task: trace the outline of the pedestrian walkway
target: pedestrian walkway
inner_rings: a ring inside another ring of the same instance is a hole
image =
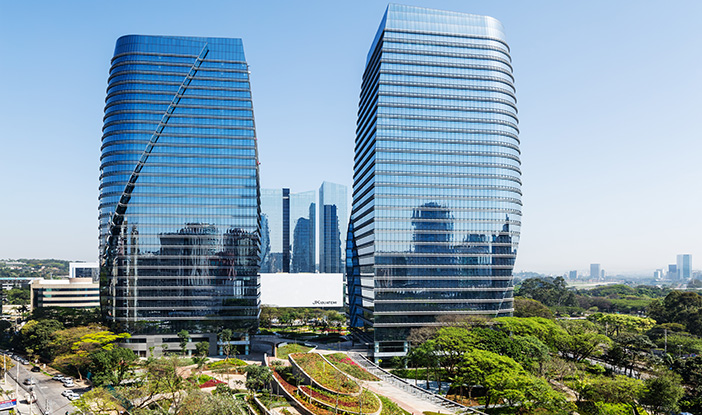
[[[349,352],[349,357],[362,367],[384,381],[379,384],[376,382],[365,382],[365,386],[374,392],[387,396],[404,408],[412,413],[417,414],[427,411],[450,414],[465,413],[465,412],[480,415],[486,415],[483,413],[473,408],[464,406],[409,383],[377,366],[360,353],[356,352]],[[414,410],[409,410],[410,406]],[[379,389],[374,389],[374,386]]]

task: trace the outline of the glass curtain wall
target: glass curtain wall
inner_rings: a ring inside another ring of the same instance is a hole
[[[290,233],[290,273],[313,273],[316,269],[316,191],[306,191],[308,192],[292,193],[289,194],[290,202],[289,215],[290,225],[289,229]]]
[[[344,273],[345,245],[348,222],[347,203],[348,205],[348,190],[346,186],[328,182],[323,182],[319,189],[319,265],[321,273]]]
[[[282,189],[261,189],[261,226],[262,230],[261,255],[262,258],[261,267],[261,273],[272,273],[283,272],[283,193]]]
[[[260,238],[258,159],[248,68],[241,39],[203,38],[131,35],[118,38],[109,73],[101,151],[99,224],[101,261],[100,274],[102,315],[114,328],[137,334],[170,333],[185,329],[191,332],[213,332],[226,327],[242,333],[257,328],[260,292],[259,277]]]
[[[490,17],[390,4],[368,54],[360,96],[355,155],[353,196],[348,251],[353,257],[347,259],[348,303],[351,324],[373,334],[375,341],[375,357],[406,353],[406,338],[412,328],[438,324],[442,321],[471,315],[506,316],[513,312],[512,270],[516,256],[521,220],[521,183],[518,120],[510,54],[501,23]]]

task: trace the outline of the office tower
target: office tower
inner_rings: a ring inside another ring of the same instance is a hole
[[[576,280],[578,275],[577,272],[577,270],[571,270],[573,271],[569,271],[568,277],[569,275],[569,280]]]
[[[261,189],[261,227],[262,231],[261,244],[261,273],[271,273],[282,272],[283,268],[283,189]]]
[[[667,279],[672,281],[677,280],[679,275],[678,273],[678,269],[676,264],[669,264],[668,267]]]
[[[297,193],[291,193],[287,187],[282,189],[262,189],[261,204],[262,232],[261,268],[264,273],[290,272],[294,273],[315,272],[316,268],[315,260],[316,250],[316,192],[312,191]]]
[[[590,279],[595,280],[599,280],[601,276],[601,265],[599,264],[590,264]]]
[[[290,194],[290,205],[289,209],[290,227],[290,273],[316,272],[316,191],[310,191]]]
[[[343,249],[346,238],[346,233],[348,225],[347,200],[348,191],[346,186],[324,181],[319,189],[319,271],[322,273],[343,273],[344,268],[343,263],[345,256],[345,249]]]
[[[658,280],[662,280],[664,275],[663,273],[663,269],[656,269],[654,272],[654,279]]]
[[[104,320],[117,330],[126,330],[134,334],[174,333],[184,329],[192,333],[213,333],[227,327],[242,335],[256,328],[259,310],[259,254],[260,246],[258,158],[248,69],[241,39],[130,35],[118,38],[109,74],[102,141],[100,197],[101,304]]]
[[[501,23],[490,17],[389,4],[368,54],[360,94],[355,151],[353,199],[347,246],[348,309],[351,325],[358,328],[366,338],[373,337],[375,360],[408,352],[406,339],[411,329],[471,315],[510,316],[513,310],[512,270],[516,255],[521,220],[521,181],[515,92],[510,55]]]
[[[677,256],[677,265],[678,279],[685,281],[691,279],[692,275],[691,258],[691,254],[681,254]]]

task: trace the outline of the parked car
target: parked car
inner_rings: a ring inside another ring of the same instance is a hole
[[[75,386],[74,382],[71,380],[67,381],[64,381],[63,383],[64,387],[70,388]]]
[[[39,366],[34,366],[31,368],[31,372],[40,372],[41,370]]]
[[[66,378],[62,375],[56,375],[52,377],[52,380],[62,381]]]
[[[80,395],[76,393],[70,393],[72,394],[67,394],[67,398],[72,401],[79,399],[81,395]]]
[[[31,378],[26,378],[23,383],[26,385],[32,385],[36,384],[36,383],[35,379]]]
[[[62,396],[67,397],[68,393],[69,394],[75,393],[71,390],[64,390],[61,394]]]

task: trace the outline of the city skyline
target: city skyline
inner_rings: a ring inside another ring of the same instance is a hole
[[[97,157],[107,69],[115,38],[130,33],[243,37],[251,66],[263,188],[290,186],[293,192],[317,187],[321,170],[326,180],[350,186],[358,86],[368,43],[387,2],[370,1],[331,4],[320,2],[266,5],[210,3],[202,10],[193,9],[193,22],[184,34],[173,3],[129,3],[107,13],[108,6],[82,2],[78,12],[47,2],[37,8],[22,4],[3,4],[0,16],[3,59],[0,74],[7,81],[0,102],[1,141],[0,172],[7,178],[6,202],[0,209],[0,258],[47,257],[94,261],[97,257],[95,216]],[[702,87],[702,81],[685,73],[700,65],[700,57],[691,52],[702,33],[695,20],[702,7],[695,2],[678,2],[660,6],[655,2],[590,2],[582,4],[502,2],[414,1],[407,4],[496,17],[505,24],[515,63],[520,112],[524,185],[524,224],[515,269],[560,274],[598,261],[610,275],[634,271],[645,274],[671,263],[680,252],[702,257],[693,235],[702,231],[702,224],[691,221],[700,198],[692,191],[702,178],[695,164],[695,154],[702,150],[691,100]],[[60,222],[68,231],[59,244],[39,243],[56,221],[48,212],[57,202],[64,206]],[[72,45],[82,51],[78,56],[64,53],[61,45]],[[668,194],[689,194],[685,202],[671,202]],[[280,33],[290,33],[291,40],[280,41]]]

